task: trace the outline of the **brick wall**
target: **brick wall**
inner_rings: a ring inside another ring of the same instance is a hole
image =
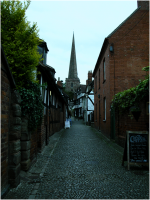
[[[141,9],[144,10],[149,10],[149,1],[140,1],[138,0],[137,3],[138,8],[140,5],[141,7]]]
[[[108,44],[105,45],[103,51],[104,53],[102,54],[94,76],[94,86],[95,90],[94,99],[94,122],[95,128],[99,129],[109,138],[111,137],[110,132],[111,132],[110,125],[111,125],[110,116],[111,101],[116,93],[117,93],[138,85],[140,79],[145,79],[146,72],[142,71],[142,68],[149,65],[149,10],[139,10],[134,13],[131,17],[108,38]],[[104,97],[106,97],[106,121],[102,121],[104,120]],[[103,64],[105,58],[105,63],[106,81],[104,81]],[[109,48],[112,43],[115,50],[113,54],[110,53]],[[100,88],[99,85],[99,80],[100,82]]]
[[[45,132],[44,117],[44,109],[43,112],[43,116],[41,124],[38,128],[37,130],[38,136],[38,148],[40,152],[42,151],[45,145]]]
[[[8,146],[9,128],[9,114],[11,98],[10,85],[10,84],[6,71],[1,70],[1,191],[4,191],[8,186]],[[2,64],[3,66],[1,67],[5,69],[5,67],[2,62]]]
[[[34,162],[35,159],[38,151],[38,141],[39,143],[38,133],[37,129],[35,130],[31,133],[31,145],[30,154],[30,158],[31,162]]]
[[[60,131],[63,127],[64,129],[64,116],[65,114],[63,110],[61,113],[60,108],[57,108],[51,107],[50,110],[48,108],[45,116],[43,111],[43,116],[41,125],[31,134],[31,150],[30,157],[31,155],[31,160],[33,160],[38,150],[39,151],[41,152],[45,146],[47,144],[49,143],[50,137],[52,135],[56,132]],[[46,131],[46,126],[47,128],[47,134]],[[47,143],[46,142],[46,136],[47,138]],[[38,146],[37,144],[38,142]],[[65,108],[65,105],[64,106]]]
[[[21,128],[21,109],[20,105],[21,101],[21,98],[19,94],[15,89],[16,85],[10,70],[9,65],[6,58],[3,50],[1,46],[1,58],[2,56],[1,63],[1,110],[1,198],[2,196],[2,199],[9,189],[9,187],[16,187],[20,182],[20,167],[21,157],[20,148]]]
[[[110,70],[109,65],[110,67],[109,61],[109,57],[107,56],[105,56],[109,54],[109,48],[107,48],[105,53],[100,64],[96,74],[95,77],[98,77],[95,79],[94,77],[94,89],[97,88],[97,90],[95,90],[94,97],[94,122],[95,128],[101,130],[108,138],[110,134],[110,106],[111,96],[110,98],[111,93],[109,89],[110,87],[110,81],[109,83],[110,78],[110,74],[109,72]],[[105,58],[106,74],[106,79],[104,82],[103,73],[103,61]],[[104,105],[103,107],[104,102],[104,98],[106,98],[106,121],[102,121],[104,120]],[[100,72],[99,74],[99,70],[100,68]],[[100,85],[99,83],[100,81]]]
[[[131,118],[132,117],[128,116],[132,114],[129,112],[127,112],[123,114],[122,115],[117,112],[115,114],[115,137],[116,135],[115,140],[120,146],[124,147],[125,143],[126,135],[126,131],[149,131],[149,116],[146,111],[146,102],[149,100],[141,102],[140,106],[141,110],[141,113],[139,118],[137,122],[134,116],[132,120]]]

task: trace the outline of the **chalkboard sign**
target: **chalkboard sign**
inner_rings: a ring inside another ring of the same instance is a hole
[[[122,166],[126,160],[128,163],[128,170],[130,169],[130,165],[137,163],[136,164],[148,165],[149,161],[149,154],[148,156],[149,150],[149,136],[147,131],[139,131],[141,132],[133,131],[127,131],[126,140],[124,151]]]

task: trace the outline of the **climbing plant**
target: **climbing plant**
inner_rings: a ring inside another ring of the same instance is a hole
[[[119,110],[120,112],[121,113],[122,113],[128,110],[129,110],[132,106],[134,110],[138,110],[139,108],[139,104],[144,98],[148,97],[149,93],[149,75],[147,75],[145,80],[141,81],[141,79],[139,85],[136,86],[124,91],[117,93],[112,100],[112,107]],[[149,66],[142,69],[145,71],[147,71],[149,70]]]
[[[40,89],[41,85],[38,84],[30,81],[26,81],[26,86],[21,88],[21,86],[18,90],[21,96],[21,104],[22,116],[26,116],[24,115],[28,114],[28,126],[29,130],[32,130],[36,128],[41,122],[43,115],[43,107],[41,94]],[[45,87],[45,85],[42,85],[42,87]]]

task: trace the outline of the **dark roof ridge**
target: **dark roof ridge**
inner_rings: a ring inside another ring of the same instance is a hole
[[[47,65],[43,64],[40,60],[39,63],[39,64],[44,67],[47,68],[51,69],[52,70],[55,72],[56,72],[54,68],[46,64]]]
[[[112,36],[125,22],[135,13],[142,7],[140,5],[136,10],[127,17],[115,30],[114,28],[114,32],[113,30],[106,38],[108,38]]]

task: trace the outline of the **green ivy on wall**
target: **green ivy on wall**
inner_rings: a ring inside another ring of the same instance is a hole
[[[117,93],[112,100],[112,107],[119,110],[120,112],[121,113],[122,113],[128,110],[132,107],[137,110],[139,109],[139,104],[143,99],[148,97],[149,95],[149,75],[147,75],[145,80],[141,81],[141,79],[139,85],[136,86],[124,91]],[[148,71],[149,70],[149,66],[143,68],[144,71]]]
[[[26,85],[25,88],[21,88],[21,87],[18,89],[19,93],[21,96],[21,104],[22,116],[26,116],[24,115],[28,114],[28,126],[29,130],[33,130],[39,125],[40,125],[43,115],[43,107],[41,94],[40,89],[41,85],[38,84],[30,81],[26,81]],[[45,85],[41,86],[44,87],[45,87]]]

